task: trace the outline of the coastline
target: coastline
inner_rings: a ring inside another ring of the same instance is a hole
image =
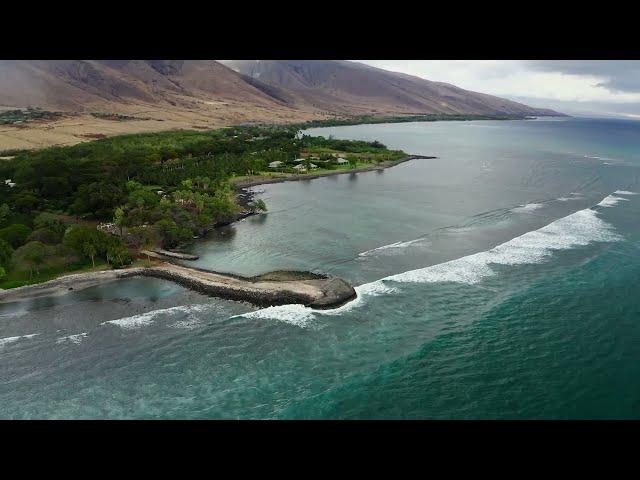
[[[73,291],[77,291],[120,279],[136,276],[148,276],[166,279],[203,293],[227,299],[244,301],[261,306],[280,305],[288,303],[302,303],[310,307],[317,302],[316,308],[331,308],[347,302],[356,297],[352,286],[340,279],[332,279],[333,282],[340,281],[341,285],[334,284],[334,288],[351,290],[337,295],[327,290],[322,293],[316,291],[314,295],[286,292],[282,288],[273,290],[272,286],[261,292],[253,292],[249,285],[259,282],[259,278],[276,272],[267,273],[262,276],[250,278],[214,272],[192,267],[186,267],[166,262],[160,267],[133,267],[116,270],[104,270],[64,275],[41,283],[8,289],[0,289],[0,303],[23,300],[45,296],[59,296]],[[235,184],[240,196],[246,196],[239,204],[244,207],[252,196],[246,189],[258,185],[317,179],[323,177],[387,169],[415,159],[436,159],[436,156],[410,155],[403,158],[374,165],[347,170],[334,171],[317,174],[295,174],[286,177],[268,178],[258,178],[242,181]],[[219,276],[218,280],[224,283],[229,279],[239,282],[245,282],[244,288],[236,284],[233,288],[227,288],[222,285],[206,285],[190,280],[188,275],[174,275],[164,268],[168,265],[186,269],[197,274],[197,272]],[[196,256],[179,252],[157,250],[148,252],[154,258],[171,262],[172,259],[191,260]],[[219,222],[211,226],[204,234],[216,228],[229,225],[254,214],[244,209],[228,220]],[[329,279],[317,280],[297,280],[278,279],[279,287],[289,287],[292,282],[305,282],[326,283]],[[317,303],[319,299],[328,295],[328,299]]]
[[[437,159],[438,157],[434,156],[414,155],[410,155],[401,159],[392,161],[384,162],[380,164],[357,168],[353,169],[327,172],[316,174],[291,174],[291,176],[275,177],[259,177],[242,181],[235,183],[235,187],[240,190],[259,185],[281,183],[295,181],[310,180],[330,176],[365,172],[369,171],[382,170],[393,167],[411,160],[420,159]]]
[[[19,287],[12,289],[0,290],[0,304],[47,296],[59,296],[124,278],[139,276],[153,277],[174,282],[194,291],[207,295],[229,300],[242,301],[263,307],[296,303],[318,309],[335,308],[357,297],[354,288],[344,280],[334,277],[324,277],[306,272],[272,272],[255,277],[243,277],[194,268],[167,262],[148,267],[135,267],[118,270],[103,270],[63,276],[38,284]]]

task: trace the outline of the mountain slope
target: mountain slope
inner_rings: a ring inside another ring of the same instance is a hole
[[[281,100],[271,97],[237,73],[215,61],[209,60],[184,61],[178,60],[98,60],[14,61],[1,60],[0,65],[0,105],[21,107],[30,106],[53,109],[85,111],[98,106],[107,106],[112,110],[128,105],[142,104],[190,107],[202,100],[228,100],[245,102],[249,105],[273,106],[285,104]]]
[[[0,60],[0,109],[35,107],[49,110],[65,112],[65,116],[55,121],[0,125],[0,150],[66,145],[106,136],[177,129],[208,129],[248,122],[280,123],[305,121],[318,118],[318,114],[309,108],[294,107],[273,87],[242,75],[213,60],[99,60],[15,61]],[[117,114],[122,116],[109,115],[96,118],[97,113]]]
[[[363,115],[401,115],[412,114],[547,115],[556,113],[492,96],[468,91],[446,84],[383,70],[349,61],[226,61],[227,66],[214,60],[0,60],[0,109],[33,107],[64,112],[64,116],[56,120],[38,121],[0,126],[0,150],[64,145],[114,135],[175,129],[208,129],[247,122],[288,123],[338,116]]]
[[[400,73],[392,72],[350,61],[266,60],[232,60],[221,62],[241,73],[288,92],[297,106],[308,106],[317,110],[347,114],[430,114],[466,114],[499,115],[509,114],[524,115],[548,115],[557,113],[550,110],[533,108],[516,102],[485,94],[465,90],[446,83],[435,82]]]

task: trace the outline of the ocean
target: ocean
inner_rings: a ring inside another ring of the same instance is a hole
[[[305,133],[349,139],[379,140],[389,147],[439,158],[413,160],[386,170],[253,187],[254,194],[266,202],[268,212],[217,230],[193,246],[197,266],[249,276],[277,269],[299,269],[334,274],[354,284],[359,298],[335,310],[314,311],[297,304],[266,308],[206,297],[162,280],[139,278],[120,281],[65,295],[0,305],[0,418],[423,419],[640,419],[640,122],[614,119],[545,118],[534,120],[376,124],[314,129]]]

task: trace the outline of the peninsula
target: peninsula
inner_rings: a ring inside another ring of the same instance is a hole
[[[183,131],[121,136],[65,147],[10,152],[0,164],[0,246],[0,288],[4,299],[74,290],[103,281],[137,275],[160,277],[208,294],[263,305],[298,303],[318,308],[338,305],[354,297],[353,288],[342,280],[308,274],[277,273],[257,278],[245,278],[176,265],[171,261],[195,259],[192,254],[177,252],[215,228],[251,215],[264,213],[268,206],[242,189],[248,186],[389,168],[412,159],[435,157],[411,156],[404,152],[390,149],[379,142],[354,141],[305,135],[298,127],[264,126],[235,127],[209,131]]]
[[[354,288],[342,279],[305,272],[273,272],[254,277],[244,277],[210,271],[168,263],[161,263],[148,267],[136,267],[119,270],[107,270],[68,275],[39,284],[26,286],[0,291],[0,303],[4,303],[42,296],[53,296],[81,290],[106,282],[137,276],[155,277],[174,282],[201,293],[225,299],[244,301],[259,306],[268,306],[288,304],[300,304],[318,309],[325,309],[337,307],[355,298],[356,294]]]

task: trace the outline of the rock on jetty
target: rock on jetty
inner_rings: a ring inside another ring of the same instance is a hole
[[[327,277],[306,272],[274,272],[256,277],[249,278],[220,273],[169,263],[162,263],[151,267],[91,272],[66,276],[39,284],[0,291],[0,303],[15,301],[44,295],[60,295],[90,287],[105,282],[133,276],[146,276],[169,280],[201,293],[226,299],[244,301],[260,306],[266,306],[290,304],[302,304],[311,308],[324,309],[337,307],[355,298],[357,294],[350,284],[339,278]]]
[[[193,290],[206,294],[227,299],[245,301],[260,306],[266,306],[290,304],[301,304],[314,308],[322,309],[337,307],[356,297],[356,293],[352,286],[340,278],[324,277],[304,272],[278,272],[280,276],[266,275],[250,278],[218,273],[169,263],[164,264],[153,267],[142,269],[141,275],[160,278],[178,283]]]

